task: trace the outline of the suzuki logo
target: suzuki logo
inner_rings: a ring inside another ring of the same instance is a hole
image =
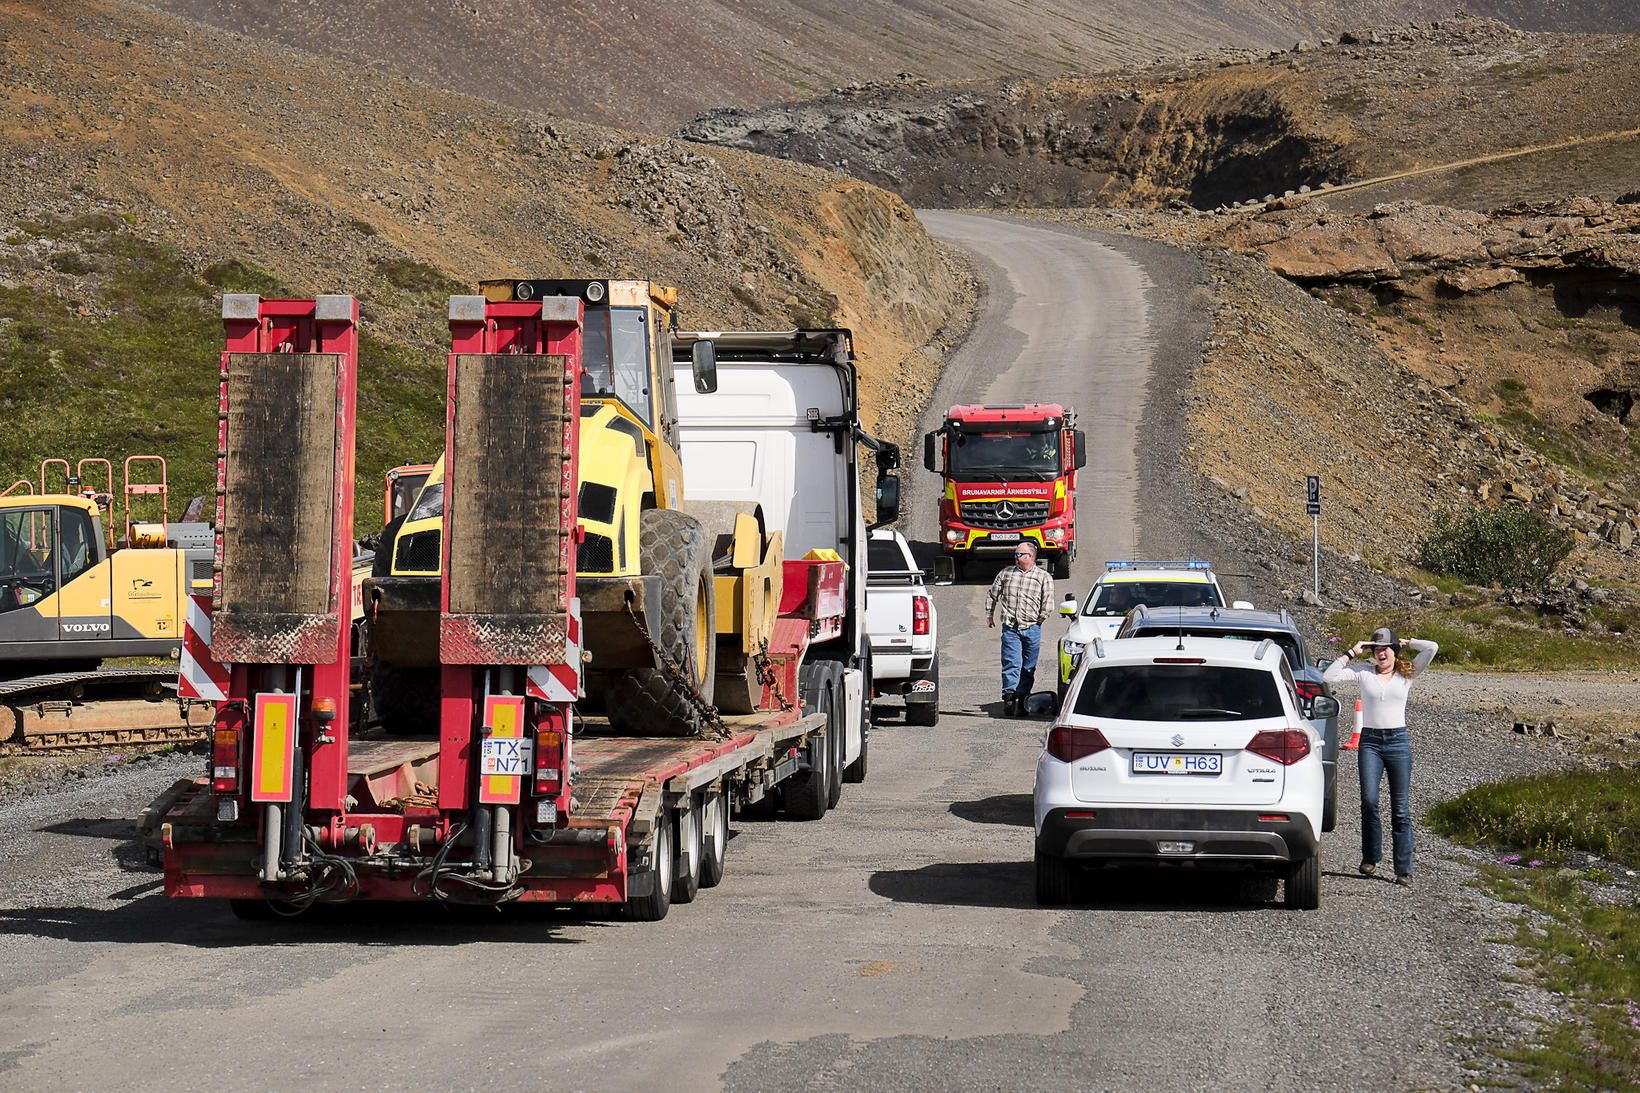
[[[1012,518],[1014,514],[1014,510],[1012,505],[1005,500],[998,503],[996,511],[997,516],[1003,520],[1008,520]]]
[[[1171,743],[1176,747],[1182,747],[1186,739],[1180,734],[1176,734],[1171,739]]]

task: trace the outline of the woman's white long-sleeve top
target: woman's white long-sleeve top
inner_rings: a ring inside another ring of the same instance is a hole
[[[1362,707],[1362,723],[1365,728],[1382,729],[1400,728],[1406,726],[1406,705],[1412,679],[1395,671],[1386,677],[1378,674],[1375,664],[1370,662],[1352,663],[1350,655],[1346,653],[1335,660],[1325,671],[1324,678],[1328,684],[1344,683],[1352,679],[1359,684]],[[1438,650],[1438,642],[1421,639],[1408,639],[1405,644],[1414,650],[1414,670],[1419,673],[1432,661]]]

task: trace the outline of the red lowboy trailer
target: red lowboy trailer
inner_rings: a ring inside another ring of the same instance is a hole
[[[730,810],[822,776],[845,714],[842,684],[803,662],[813,646],[839,634],[850,609],[844,562],[827,550],[778,563],[778,613],[758,669],[762,698],[751,713],[715,719],[712,732],[687,738],[612,733],[603,717],[584,713],[580,610],[575,581],[577,423],[583,304],[566,296],[502,302],[452,297],[444,520],[438,618],[439,714],[420,736],[388,738],[359,721],[358,672],[350,642],[358,305],[347,295],[288,301],[233,294],[223,299],[227,342],[221,361],[217,534],[208,670],[226,683],[216,707],[209,775],[174,789],[156,820],[169,896],[229,899],[236,913],[251,918],[352,899],[623,904],[632,918],[653,920],[723,877]]]

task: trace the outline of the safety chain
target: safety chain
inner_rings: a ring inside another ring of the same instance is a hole
[[[759,649],[753,658],[759,684],[771,688],[781,710],[792,710],[792,703],[784,694],[780,684],[779,674],[774,670],[772,659],[769,654],[768,640],[765,638],[760,641]]]
[[[627,615],[653,653],[656,661],[677,686],[685,699],[701,716],[705,723],[706,728],[723,737],[731,736],[731,731],[720,715],[715,705],[706,700],[692,680],[682,672],[656,643],[638,615],[629,598],[624,605]]]

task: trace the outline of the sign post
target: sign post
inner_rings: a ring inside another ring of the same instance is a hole
[[[1307,477],[1307,492],[1306,511],[1312,518],[1312,559],[1313,591],[1318,599],[1320,595],[1319,582],[1319,518],[1321,510],[1321,481],[1319,476],[1312,475]]]

